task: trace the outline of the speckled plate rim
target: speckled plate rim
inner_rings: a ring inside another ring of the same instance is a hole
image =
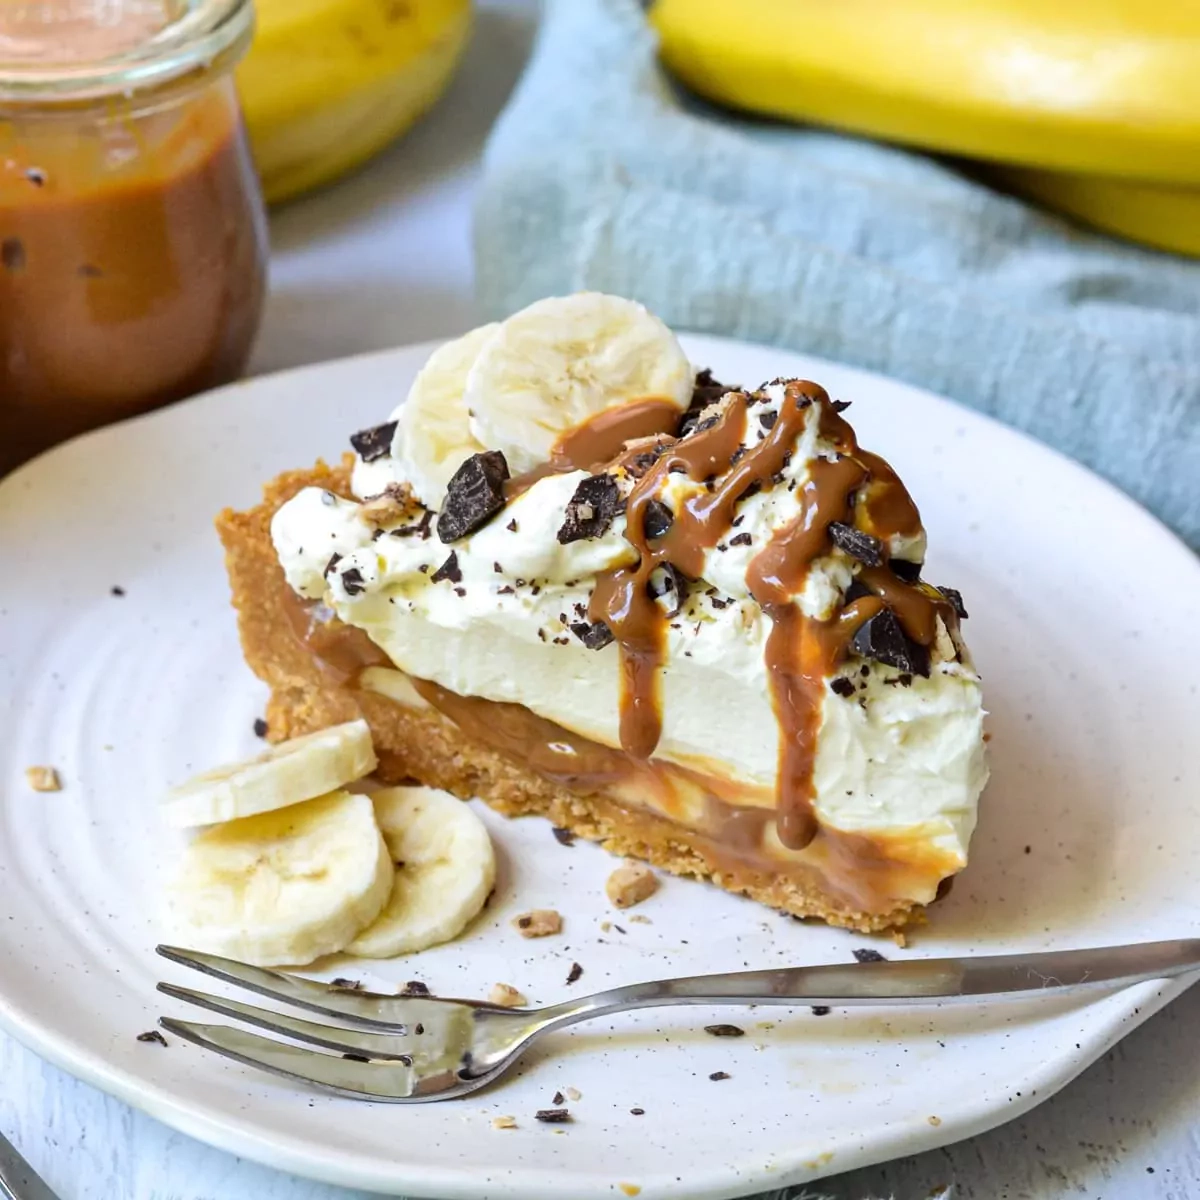
[[[345,1187],[450,1200],[562,1200],[563,1172],[526,1167],[482,1188],[470,1167],[437,1170],[424,1166],[416,1174],[401,1161],[380,1170],[356,1156],[298,1138],[262,1136],[232,1118],[171,1089],[147,1085],[135,1072],[117,1069],[66,1032],[42,1025],[34,1012],[20,1010],[9,1002],[0,976],[0,1026],[44,1059],[182,1132],[227,1151],[272,1167]],[[1192,985],[1195,977],[1128,988],[1106,1021],[1025,1078],[1022,1099],[986,1097],[945,1117],[936,1129],[918,1120],[865,1132],[860,1145],[840,1148],[835,1169],[840,1172],[967,1138],[1021,1115],[1058,1091],[1132,1030]],[[1200,564],[1182,542],[1122,492],[1068,458],[983,415],[959,407],[952,402],[882,376],[813,357],[721,338],[684,336],[685,348],[695,361],[717,361],[732,352],[802,360],[816,377],[834,377],[840,387],[860,387],[949,406],[960,423],[981,422],[993,428],[998,438],[1015,439],[1032,453],[1050,456],[1069,482],[1072,474],[1124,506],[1127,519],[1164,554],[1181,555],[1191,562],[1200,588]],[[333,386],[345,370],[403,365],[424,357],[440,343],[435,341],[301,368],[236,384],[191,399],[173,408],[145,415],[83,436],[66,446],[120,439],[128,427],[151,422],[167,425],[181,412],[204,408],[215,410],[266,381],[275,386],[302,376],[325,379]],[[756,1163],[678,1184],[674,1173],[637,1173],[643,1193],[714,1200],[811,1180],[821,1174],[781,1156],[770,1169]],[[25,473],[45,469],[66,447],[55,448],[0,481],[0,491],[18,485]],[[579,1180],[578,1197],[612,1195],[611,1180]]]

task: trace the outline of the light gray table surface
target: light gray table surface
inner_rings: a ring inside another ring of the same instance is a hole
[[[335,187],[288,207],[273,217],[272,293],[253,369],[266,371],[459,332],[473,324],[470,208],[483,138],[521,69],[536,20],[533,0],[484,0],[468,59],[446,97],[426,121],[370,167]],[[1194,989],[1140,1028],[1070,1086],[1027,1116],[967,1142],[830,1179],[814,1190],[838,1200],[859,1200],[867,1195],[919,1200],[953,1180],[955,1200],[1050,1200],[1068,1196],[1104,1200],[1189,1200],[1200,1192],[1200,988]],[[365,1195],[297,1179],[208,1148],[47,1065],[0,1034],[0,1127],[64,1200],[366,1200]]]

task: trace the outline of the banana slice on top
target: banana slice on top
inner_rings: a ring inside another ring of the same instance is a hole
[[[424,949],[454,939],[481,910],[495,883],[495,859],[491,840],[482,822],[467,804],[441,789],[406,786],[383,789],[371,794],[377,820],[396,867],[391,895],[379,918],[347,947],[350,953],[372,958],[386,958]]]
[[[369,774],[378,765],[367,722],[360,719],[276,744],[251,761],[220,767],[202,774],[170,791],[161,808],[169,825],[185,828],[233,820],[289,806],[338,789]]]
[[[368,796],[338,791],[280,810],[225,823],[200,832],[185,851],[181,868],[168,890],[169,919],[179,943],[261,966],[302,965],[342,949],[380,914],[391,892],[395,872]]]
[[[669,399],[685,411],[693,394],[693,371],[675,336],[661,320],[635,301],[598,293],[581,293],[536,302],[505,320],[484,342],[467,374],[464,401],[473,440],[482,448],[503,450],[511,473],[517,476],[548,460],[560,437],[602,411],[644,399]]]
[[[464,392],[468,373],[483,347],[499,326],[491,323],[476,329],[442,346],[432,354],[413,382],[405,402],[393,415],[398,423],[392,445],[392,456],[420,500],[428,507],[440,509],[449,480],[465,459],[487,448],[476,442],[470,430]]]

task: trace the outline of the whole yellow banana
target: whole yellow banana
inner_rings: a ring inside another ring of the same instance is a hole
[[[651,10],[666,64],[690,87],[716,102],[765,114],[824,124],[938,151],[1066,172],[1105,175],[1162,184],[1200,185],[1200,4],[1190,0],[656,0]]]
[[[470,27],[471,0],[257,0],[257,31],[249,53],[237,71],[237,80],[256,162],[268,201],[279,201],[325,182],[363,162],[413,123],[441,95],[461,54]]]

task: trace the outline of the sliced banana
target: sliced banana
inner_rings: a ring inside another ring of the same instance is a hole
[[[684,352],[668,327],[638,302],[594,292],[541,300],[508,318],[482,346],[467,374],[464,399],[472,437],[479,446],[503,451],[514,476],[549,460],[554,443],[564,434],[604,410],[647,398],[667,398],[685,410],[692,397],[694,375]]]
[[[469,427],[467,409],[463,398],[468,373],[481,349],[500,326],[490,323],[442,346],[432,354],[413,382],[405,402],[396,412],[397,428],[393,438],[392,455],[402,477],[409,481],[419,499],[429,508],[440,508],[450,478],[466,458],[487,448],[475,442]]]
[[[423,787],[394,787],[373,793],[376,818],[397,869],[391,895],[380,917],[350,944],[348,952],[370,958],[386,958],[424,949],[454,939],[481,910],[495,883],[495,860],[491,840],[481,820],[468,805],[444,791]]]
[[[161,806],[167,823],[180,829],[238,819],[289,806],[338,789],[369,774],[378,765],[367,722],[358,720],[279,743],[251,761],[220,767],[202,774],[172,790]]]
[[[280,810],[227,823],[199,832],[186,851],[181,868],[168,891],[171,924],[179,943],[258,965],[301,965],[342,949],[379,915],[391,892],[394,875],[391,856],[377,826],[370,797],[338,791]]]

